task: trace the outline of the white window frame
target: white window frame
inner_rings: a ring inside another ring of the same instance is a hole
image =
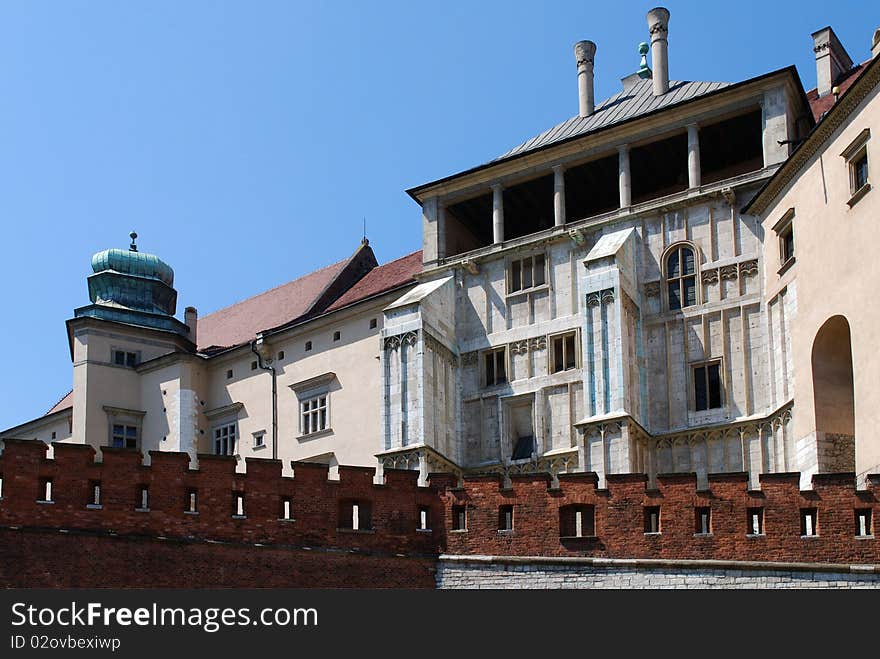
[[[261,430],[252,433],[253,441],[253,449],[256,450],[266,448],[265,438],[266,432],[265,430]]]
[[[239,436],[237,420],[227,420],[212,426],[211,431],[212,453],[216,455],[233,456],[238,454],[238,448]],[[225,443],[225,450],[221,452],[220,449],[223,443]]]
[[[332,398],[333,384],[336,379],[335,373],[329,372],[291,385],[290,386],[297,398],[297,418],[298,438],[309,438],[332,433]],[[318,427],[313,425],[313,419],[318,421]],[[322,412],[324,422],[321,426]]]
[[[538,290],[548,287],[548,258],[546,252],[537,252],[508,260],[506,266],[507,295],[517,295],[531,291]],[[515,264],[519,264],[519,281],[514,283],[514,274]],[[538,271],[535,266],[536,257],[543,259],[543,267]],[[530,273],[527,286],[524,275],[526,262]],[[541,283],[536,283],[536,272],[540,272]]]
[[[135,447],[122,446],[117,448],[134,448],[138,450],[142,449],[142,436],[143,418],[146,413],[145,411],[133,410],[108,406],[102,407],[107,415],[108,426],[107,445],[108,448],[114,448],[114,437],[117,436],[116,427],[131,428],[135,428]],[[127,431],[123,430],[122,438],[127,440]]]

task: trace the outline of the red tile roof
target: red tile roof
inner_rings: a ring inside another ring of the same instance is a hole
[[[71,390],[46,413],[46,415],[61,411],[65,409],[72,408],[73,402],[73,390]]]
[[[345,259],[282,285],[214,312],[198,319],[197,339],[200,351],[212,347],[232,347],[253,339],[257,332],[289,322],[307,313],[325,290],[342,271],[350,259]]]
[[[327,308],[327,311],[333,311],[361,301],[374,296],[415,282],[413,276],[422,270],[422,250],[410,254],[376,267]]]
[[[827,112],[835,104],[835,96],[830,93],[820,98],[818,96],[817,89],[811,89],[806,95],[815,121],[819,121],[823,114]],[[864,69],[869,61],[856,66],[839,79],[835,84],[839,89],[838,96],[842,96],[850,87]]]

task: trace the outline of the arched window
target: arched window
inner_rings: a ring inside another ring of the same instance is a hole
[[[672,249],[666,259],[666,274],[669,309],[674,310],[679,309],[697,304],[697,285],[696,262],[694,249],[685,243]]]

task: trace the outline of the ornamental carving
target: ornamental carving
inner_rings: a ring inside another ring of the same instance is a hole
[[[717,268],[703,270],[701,274],[701,280],[703,284],[716,284],[719,280],[719,272]]]
[[[737,265],[728,265],[720,267],[720,276],[722,280],[736,280],[738,277],[738,269]]]
[[[547,340],[545,336],[541,336],[530,339],[529,344],[529,349],[533,351],[546,349],[547,344]]]
[[[457,361],[455,354],[445,345],[429,333],[425,331],[425,342],[427,347],[433,352],[450,365],[455,366]]]
[[[758,262],[755,258],[754,260],[745,261],[739,264],[739,270],[740,276],[752,276],[757,275],[758,271]]]
[[[601,304],[611,304],[615,299],[614,290],[610,288],[604,290],[591,293],[588,294],[586,299],[588,307],[595,307]]]
[[[512,354],[515,355],[526,354],[529,349],[529,344],[528,340],[523,340],[519,341],[515,341],[510,344],[510,349]]]
[[[384,340],[384,350],[394,350],[399,348],[403,345],[409,346],[413,346],[417,343],[418,337],[418,331],[412,331],[401,334],[387,337]]]
[[[478,351],[473,351],[461,355],[461,364],[466,367],[475,366],[478,362]]]
[[[601,297],[602,303],[607,304],[614,303],[615,297],[613,289],[608,289],[603,292]]]
[[[649,297],[656,297],[660,295],[661,287],[661,281],[650,281],[652,282],[647,282],[644,286],[645,295]]]

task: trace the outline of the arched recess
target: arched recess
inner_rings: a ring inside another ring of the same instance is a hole
[[[827,320],[819,330],[814,340],[811,354],[815,419],[815,426],[820,447],[820,471],[848,471],[854,468],[854,450],[855,416],[851,340],[849,324],[845,317],[838,315]]]

